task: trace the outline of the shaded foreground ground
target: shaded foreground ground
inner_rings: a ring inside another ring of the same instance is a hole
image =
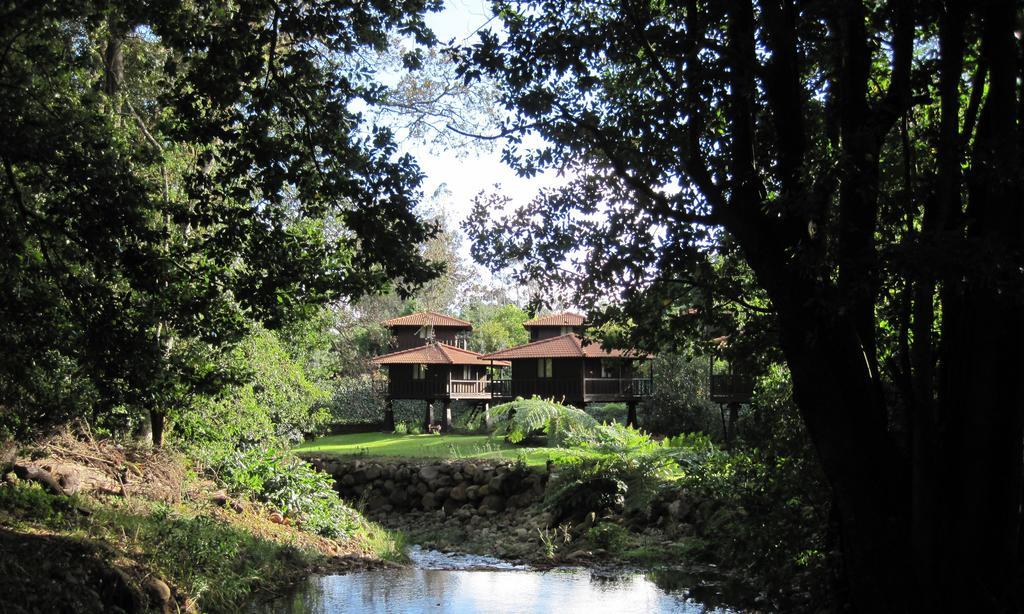
[[[532,466],[544,465],[558,451],[547,448],[527,448],[511,445],[500,439],[485,435],[399,435],[387,433],[359,433],[324,437],[304,443],[294,450],[305,454],[310,452],[346,455],[385,456],[392,457],[457,459],[455,458],[522,460]]]
[[[31,464],[61,477],[62,483],[77,485],[73,494],[54,494],[9,472],[0,471],[0,613],[47,612],[235,611],[255,592],[276,594],[312,573],[328,573],[392,565],[379,557],[402,557],[401,546],[377,526],[367,522],[355,533],[337,541],[298,530],[290,520],[255,502],[226,497],[214,484],[191,473],[180,455],[143,448],[136,449],[98,440],[79,441],[67,434],[35,447],[17,462]]]

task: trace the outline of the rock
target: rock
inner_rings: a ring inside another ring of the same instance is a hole
[[[437,508],[437,502],[434,494],[428,492],[422,496],[421,501],[421,507],[425,510],[433,510]]]
[[[437,500],[441,501],[449,497],[450,488],[442,487],[436,489],[434,494]]]
[[[485,497],[491,494],[489,486],[485,484],[478,488],[478,493],[481,498]]]
[[[389,501],[396,506],[403,507],[408,504],[408,493],[404,490],[400,489],[392,490],[388,497]]]
[[[399,481],[408,481],[410,477],[411,473],[407,466],[400,466],[395,472],[395,479]]]
[[[442,506],[443,512],[444,510],[446,516],[450,516],[455,514],[461,506],[461,503],[453,499],[449,498],[444,503]]]
[[[453,487],[449,493],[449,495],[453,500],[462,502],[468,500],[467,491],[468,489],[464,483],[460,483]]]
[[[345,474],[340,480],[340,484],[347,486],[353,486],[355,483],[355,479],[352,474]]]
[[[165,582],[158,578],[154,577],[149,577],[142,584],[142,588],[144,592],[149,599],[151,607],[154,606],[161,611],[170,611],[170,605],[172,594],[170,587]]]
[[[522,527],[518,527],[520,528],[515,529],[514,534],[515,532],[516,537],[521,538],[519,539],[526,538],[528,535],[528,530]]]
[[[501,497],[497,495],[488,495],[482,500],[480,509],[496,512],[504,511],[505,507],[505,500]]]
[[[376,480],[381,477],[381,467],[378,465],[370,465],[364,472],[366,482],[367,481],[372,481]]]
[[[479,491],[480,487],[476,485],[473,485],[466,488],[465,492],[467,500],[475,501],[481,498]]]
[[[439,475],[439,469],[437,466],[429,465],[421,468],[418,473],[419,477],[424,481],[429,483],[437,479]]]
[[[488,488],[490,493],[497,494],[501,494],[503,490],[506,480],[506,475],[502,474],[494,477],[488,483]]]
[[[284,516],[280,513],[275,511],[270,514],[269,519],[272,523],[279,524],[285,524]]]
[[[102,571],[99,580],[99,586],[95,587],[101,596],[104,603],[117,607],[126,612],[144,612],[144,600],[142,592],[133,584],[129,575],[123,570],[117,567],[111,567]]]
[[[567,562],[575,562],[586,558],[590,558],[593,554],[593,553],[581,549],[574,551],[563,557],[563,560]]]

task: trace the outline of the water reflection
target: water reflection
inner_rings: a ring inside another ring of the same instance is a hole
[[[667,593],[643,575],[635,574],[613,577],[595,575],[586,570],[516,571],[429,569],[406,569],[362,572],[341,576],[313,577],[292,597],[258,607],[255,611],[285,614],[343,612],[392,613],[437,612],[466,613],[537,613],[550,612],[587,614],[641,612],[727,612],[707,608],[680,595]]]

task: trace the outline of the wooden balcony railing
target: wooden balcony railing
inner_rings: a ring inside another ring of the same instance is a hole
[[[453,379],[450,383],[449,391],[452,396],[490,396],[490,381],[485,379],[475,380],[457,380]]]

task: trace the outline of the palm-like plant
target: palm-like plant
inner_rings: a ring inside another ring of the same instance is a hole
[[[577,408],[560,404],[534,396],[529,399],[517,398],[513,401],[496,406],[491,409],[492,418],[498,423],[494,434],[502,436],[511,443],[519,443],[532,434],[544,431],[548,434],[548,445],[556,448],[567,433],[592,429],[597,425],[596,420],[585,412]]]

